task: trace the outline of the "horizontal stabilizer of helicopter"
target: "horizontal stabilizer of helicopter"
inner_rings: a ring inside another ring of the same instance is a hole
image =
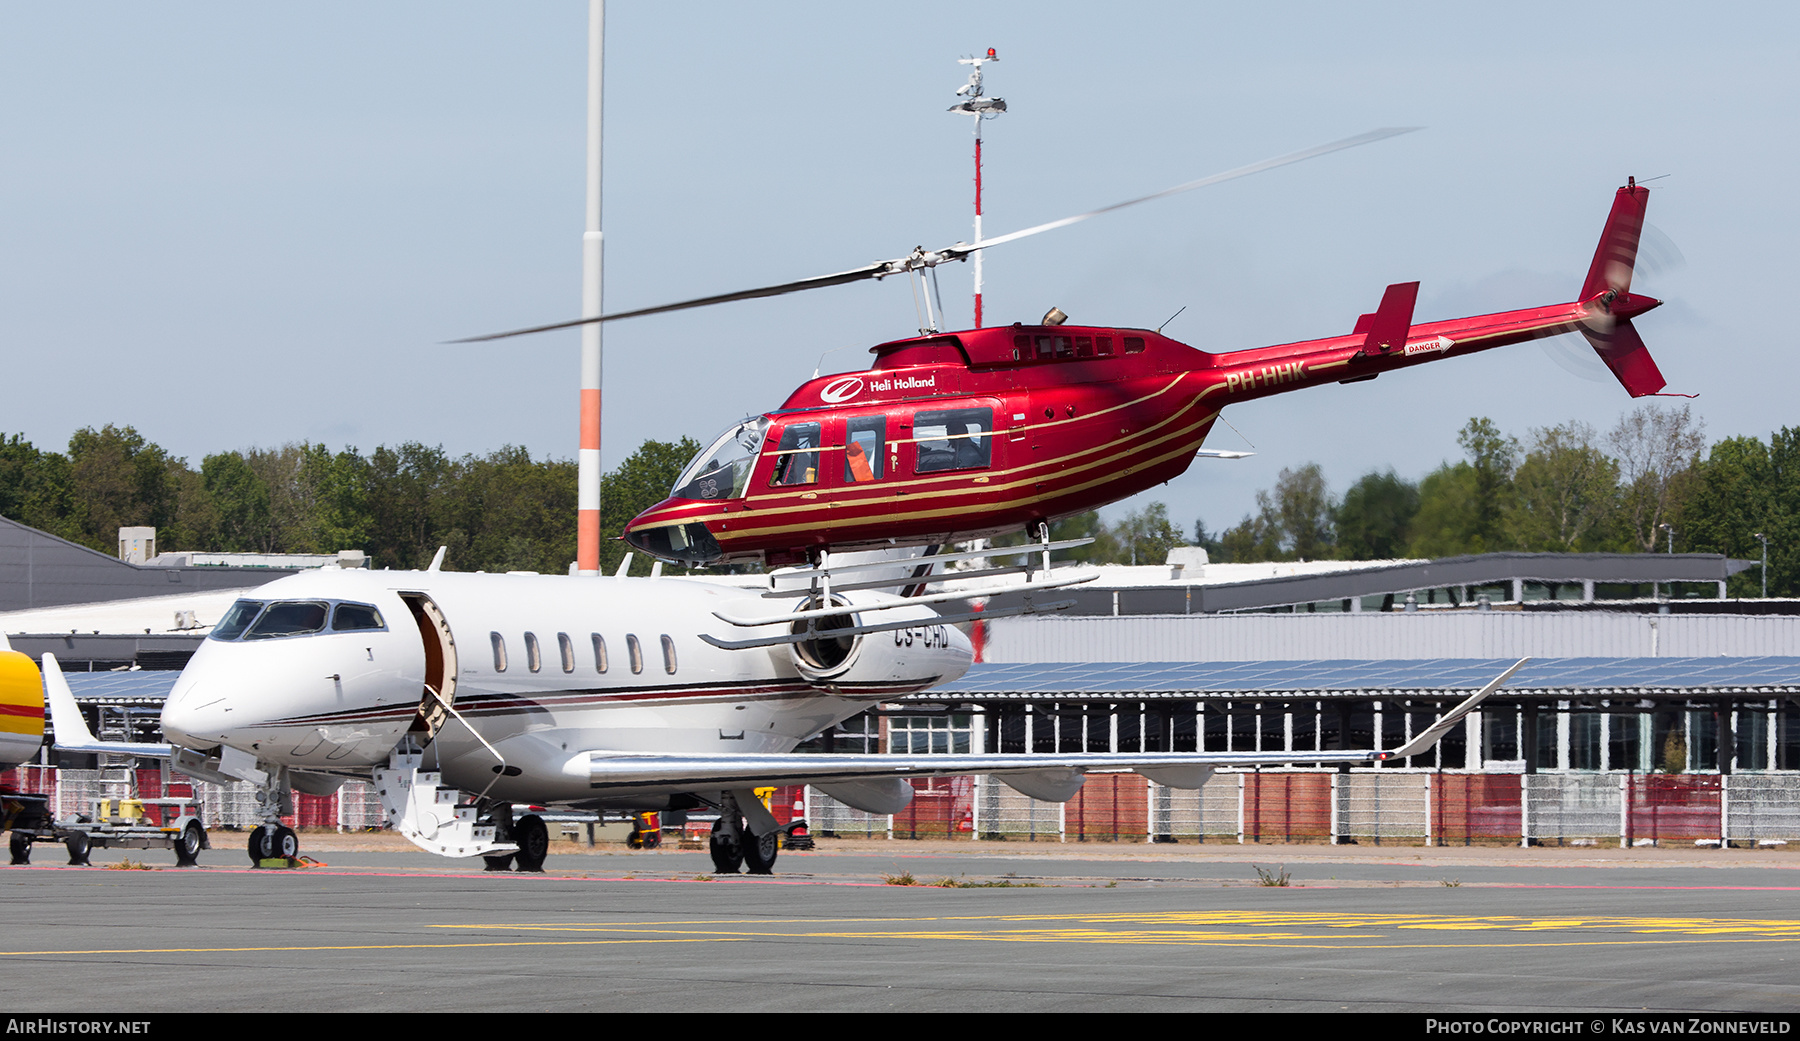
[[[1398,348],[1404,348],[1411,326],[1419,282],[1389,284],[1376,311],[1360,317],[1353,332],[1366,334],[1361,348],[1366,355],[1375,356],[1384,355]]]
[[[1039,591],[1064,588],[1093,581],[1099,577],[1097,570],[1064,577],[1022,582],[991,589],[949,591],[865,605],[836,604],[829,606],[780,614],[751,617],[742,617],[718,611],[713,612],[715,617],[734,626],[753,627],[845,616],[849,611],[866,614],[921,605],[969,599],[974,596],[990,597],[1004,594],[1019,593],[1031,594]]]

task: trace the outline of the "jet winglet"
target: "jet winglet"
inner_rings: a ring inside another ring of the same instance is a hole
[[[1522,658],[1476,693],[1436,720],[1433,725],[1400,748],[1388,754],[1387,758],[1403,758],[1420,754],[1435,745],[1445,734],[1504,684],[1531,659]]]
[[[1354,331],[1366,333],[1362,348],[1365,355],[1381,355],[1404,346],[1410,329],[1419,282],[1389,284],[1375,313],[1361,316]]]

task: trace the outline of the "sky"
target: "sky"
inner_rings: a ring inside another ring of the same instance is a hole
[[[1794,341],[1782,312],[1800,213],[1782,178],[1796,165],[1800,8],[1793,5],[1147,3],[657,4],[613,0],[606,20],[605,305],[615,311],[834,271],[971,238],[973,141],[969,119],[945,112],[968,72],[955,59],[996,47],[987,89],[1010,109],[985,127],[985,232],[991,236],[1377,127],[1422,126],[1416,133],[1097,219],[990,251],[986,261],[988,323],[1034,322],[1054,304],[1079,324],[1157,326],[1184,307],[1165,333],[1207,351],[1239,349],[1345,333],[1390,282],[1421,280],[1417,321],[1565,301],[1579,288],[1614,191],[1631,174],[1650,182],[1654,253],[1633,288],[1669,302],[1636,322],[1674,391],[1689,392],[1711,439],[1793,425]],[[417,440],[462,455],[514,444],[562,458],[576,451],[579,334],[571,331],[468,347],[444,340],[578,316],[585,165],[586,3],[35,4],[0,1],[0,428],[56,450],[80,427],[127,423],[193,465],[215,451],[306,441],[362,448]],[[1242,405],[1225,414],[1257,454],[1240,461],[1200,460],[1182,477],[1108,510],[1109,517],[1160,500],[1183,529],[1234,524],[1283,468],[1317,461],[1338,493],[1366,471],[1391,468],[1412,479],[1461,454],[1454,437],[1471,416],[1489,416],[1509,433],[1578,420],[1605,431],[1634,405],[1579,342],[1517,347]],[[907,283],[896,279],[609,324],[605,334],[603,464],[612,468],[646,438],[705,440],[740,416],[773,408],[812,373],[865,368],[868,346],[917,332]],[[968,265],[938,270],[950,330],[971,323]],[[1246,447],[1222,424],[1211,447]]]

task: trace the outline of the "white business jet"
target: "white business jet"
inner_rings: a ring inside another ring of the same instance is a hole
[[[1407,747],[1388,752],[955,755],[795,754],[798,744],[874,704],[959,678],[972,662],[968,638],[928,607],[864,588],[804,598],[785,620],[758,625],[774,592],[694,579],[471,574],[422,571],[321,570],[279,579],[237,601],[193,657],[168,697],[161,722],[176,769],[206,779],[255,781],[265,824],[250,837],[251,860],[297,855],[297,837],[279,821],[291,788],[324,795],[350,777],[372,777],[394,827],[426,850],[541,871],[549,836],[539,816],[512,817],[513,803],[635,810],[716,808],[711,853],[718,871],[768,873],[776,858],[779,825],[753,792],[756,787],[807,783],[869,813],[897,813],[912,797],[908,778],[985,772],[1034,797],[1062,801],[1074,796],[1089,771],[1134,770],[1167,785],[1197,788],[1217,765],[1371,761],[1423,751],[1514,671],[1500,677]]]

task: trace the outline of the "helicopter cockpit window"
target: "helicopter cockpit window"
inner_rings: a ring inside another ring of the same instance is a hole
[[[328,611],[327,603],[316,601],[276,602],[264,612],[244,636],[244,640],[268,639],[304,635],[320,632],[325,628]]]
[[[865,482],[880,479],[883,475],[885,447],[885,415],[852,418],[846,421],[845,478],[846,483]]]
[[[914,420],[914,432],[918,450],[915,473],[963,469],[987,468],[991,462],[992,408],[982,407],[917,413]]]
[[[670,497],[709,500],[739,497],[743,495],[770,422],[766,416],[741,420],[718,437],[707,450],[695,456],[676,480]]]
[[[783,430],[776,454],[777,458],[771,481],[771,486],[789,486],[814,484],[818,479],[819,451],[821,426],[818,422],[790,424]]]

